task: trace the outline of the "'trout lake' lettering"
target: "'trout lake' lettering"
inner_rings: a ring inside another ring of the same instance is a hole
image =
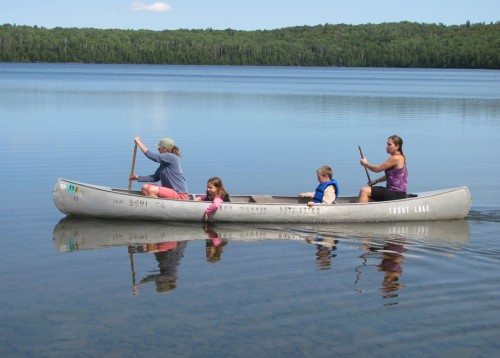
[[[417,205],[412,207],[406,206],[397,206],[389,207],[389,214],[392,215],[397,215],[413,213],[423,213],[430,212],[430,206],[431,205],[428,204],[424,205]]]

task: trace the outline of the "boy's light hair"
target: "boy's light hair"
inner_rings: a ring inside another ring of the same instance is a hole
[[[333,177],[333,170],[328,166],[323,166],[317,169],[317,175],[325,175],[329,177],[331,180]]]

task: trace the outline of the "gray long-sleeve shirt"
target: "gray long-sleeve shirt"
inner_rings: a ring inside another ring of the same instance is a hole
[[[154,153],[148,150],[145,154],[150,160],[160,163],[160,165],[154,174],[146,176],[138,176],[138,182],[154,182],[161,181],[162,186],[173,189],[179,193],[189,193],[180,162],[180,158],[176,155],[171,153]]]

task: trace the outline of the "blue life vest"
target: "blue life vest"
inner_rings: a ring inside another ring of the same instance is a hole
[[[320,184],[316,189],[315,194],[312,201],[316,203],[321,203],[324,195],[324,192],[328,186],[333,185],[335,189],[336,199],[339,195],[339,189],[337,181],[334,179],[331,180]],[[334,202],[335,204],[335,199]]]

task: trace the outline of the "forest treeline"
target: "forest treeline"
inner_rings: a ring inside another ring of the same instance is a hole
[[[190,30],[184,29],[163,31],[77,28],[60,28],[48,29],[41,27],[19,26],[7,24],[0,26],[0,62],[104,63],[129,64],[172,64],[227,65],[306,66],[445,68],[500,69],[500,22],[488,24],[470,24],[447,26],[440,24],[426,24],[406,22],[394,23],[355,25],[340,24],[336,25],[299,26],[272,30],[242,31],[230,29],[222,30]]]

